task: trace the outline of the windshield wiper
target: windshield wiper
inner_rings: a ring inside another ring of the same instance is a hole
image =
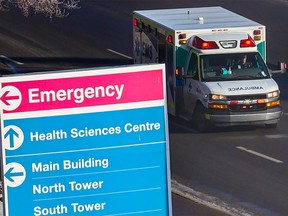
[[[251,79],[257,79],[259,78],[251,75],[240,75],[236,77],[233,78],[237,80],[239,79],[240,80],[244,79],[242,80]]]
[[[225,80],[229,80],[232,78],[230,77],[224,77],[221,76],[217,77],[208,77],[203,80],[208,81],[218,81]]]

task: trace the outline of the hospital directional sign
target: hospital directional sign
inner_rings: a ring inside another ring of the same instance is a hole
[[[93,69],[29,75],[5,77],[0,78],[1,129],[5,216],[80,215],[133,215],[166,216],[171,215],[171,199],[168,130],[165,84],[165,70],[163,64],[157,64],[146,66],[134,66]]]

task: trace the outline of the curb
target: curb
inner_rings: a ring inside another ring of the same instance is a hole
[[[213,196],[197,191],[180,183],[175,180],[171,180],[171,184],[172,192],[173,193],[186,198],[193,201],[197,203],[222,212],[228,214],[226,215],[235,216],[252,216],[256,214],[249,212],[245,209],[243,207],[235,206],[226,201],[225,201]]]

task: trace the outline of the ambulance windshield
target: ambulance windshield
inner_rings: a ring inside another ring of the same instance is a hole
[[[228,54],[206,55],[201,55],[201,68],[202,80],[207,82],[211,81],[234,80],[244,80],[263,79],[267,79],[271,77],[266,66],[264,62],[259,53],[255,52],[256,53],[238,53]]]

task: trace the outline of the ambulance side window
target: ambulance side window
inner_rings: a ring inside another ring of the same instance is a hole
[[[191,56],[188,67],[187,72],[187,76],[192,77],[194,79],[199,80],[198,73],[198,59],[196,54],[194,53],[192,53]]]
[[[157,62],[161,63],[165,63],[166,61],[166,37],[163,35],[159,33],[158,36],[158,43],[159,43],[158,45],[159,61]]]

